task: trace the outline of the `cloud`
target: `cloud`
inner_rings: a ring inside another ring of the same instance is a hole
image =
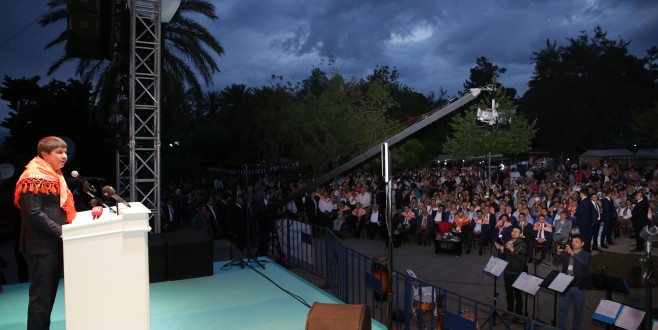
[[[287,80],[298,81],[306,78],[313,66],[323,66],[323,60],[331,56],[336,59],[334,67],[346,76],[364,77],[377,66],[387,65],[398,68],[401,82],[422,93],[437,92],[442,86],[451,95],[460,90],[477,58],[483,55],[496,65],[509,69],[499,80],[524,93],[533,70],[531,62],[534,53],[545,47],[546,39],[564,45],[569,37],[578,37],[582,30],[591,35],[595,26],[601,26],[612,40],[620,38],[631,42],[629,49],[632,54],[643,57],[647,49],[656,44],[655,33],[658,29],[658,1],[576,0],[552,1],[547,0],[453,1],[418,0],[284,0],[270,1],[240,0],[211,0],[216,6],[219,19],[215,21],[198,18],[216,37],[224,47],[225,55],[218,60],[221,72],[213,78],[214,85],[208,89],[221,89],[232,84],[245,84],[252,88],[271,84],[271,75],[282,75]],[[42,47],[64,27],[44,29],[35,24],[0,51],[0,72],[14,77],[38,75],[44,76],[48,66],[61,54],[61,49],[44,51]],[[0,33],[0,42],[23,27],[46,9],[47,0],[5,1],[0,4],[0,20],[4,23]],[[55,78],[63,80],[73,77],[73,68],[69,66],[58,72]]]

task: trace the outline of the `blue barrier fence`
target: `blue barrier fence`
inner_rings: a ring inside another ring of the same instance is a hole
[[[388,303],[392,304],[393,316],[392,329],[537,329],[556,329],[552,326],[518,314],[511,314],[507,311],[462,295],[431,283],[415,278],[415,274],[401,273],[394,269],[390,272],[386,266],[388,260],[384,257],[369,257],[345,246],[339,238],[330,230],[288,219],[284,219],[277,222],[277,233],[286,262],[290,266],[299,268],[314,274],[326,280],[328,291],[343,302],[350,304],[365,304],[370,306],[374,318],[387,325],[388,317]],[[393,292],[392,301],[386,301],[389,290]],[[388,276],[392,277],[392,287],[388,287]]]

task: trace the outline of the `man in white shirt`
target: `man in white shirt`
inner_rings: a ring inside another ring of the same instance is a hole
[[[331,227],[331,214],[334,208],[333,202],[330,195],[328,191],[324,191],[320,193],[318,204],[318,208],[320,220],[320,223],[322,226]]]
[[[381,212],[380,212],[378,204],[373,204],[372,209],[368,217],[368,222],[366,226],[366,230],[369,238],[375,238],[376,234],[385,223],[385,215]]]
[[[363,191],[357,194],[356,198],[357,202],[361,203],[364,209],[368,210],[371,206],[372,200],[372,196],[369,190],[369,186],[365,185],[363,187]]]

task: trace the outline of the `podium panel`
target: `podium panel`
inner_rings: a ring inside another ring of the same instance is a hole
[[[107,207],[99,219],[93,221],[90,211],[79,212],[73,223],[63,226],[64,266],[65,309],[67,329],[150,329],[150,323],[148,242],[147,236],[150,229],[148,219],[150,210],[138,202],[133,202],[129,208],[119,204],[119,214],[113,213]]]

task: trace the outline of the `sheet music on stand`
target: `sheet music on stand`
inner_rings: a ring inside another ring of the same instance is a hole
[[[544,279],[527,273],[526,272],[522,272],[515,281],[512,286],[524,292],[526,292],[534,296],[540,288],[540,284],[544,281]]]
[[[497,257],[493,256],[491,256],[484,269],[484,271],[490,273],[495,276],[498,277],[502,274],[505,268],[507,267],[508,263],[507,261]]]
[[[592,317],[592,318],[601,322],[625,329],[630,330],[638,329],[645,315],[645,311],[640,310],[611,300],[602,299],[596,309]],[[653,327],[655,328],[656,324],[654,323]]]
[[[548,275],[540,285],[540,286],[557,292],[562,293],[566,290],[573,281],[575,277],[553,270]]]

